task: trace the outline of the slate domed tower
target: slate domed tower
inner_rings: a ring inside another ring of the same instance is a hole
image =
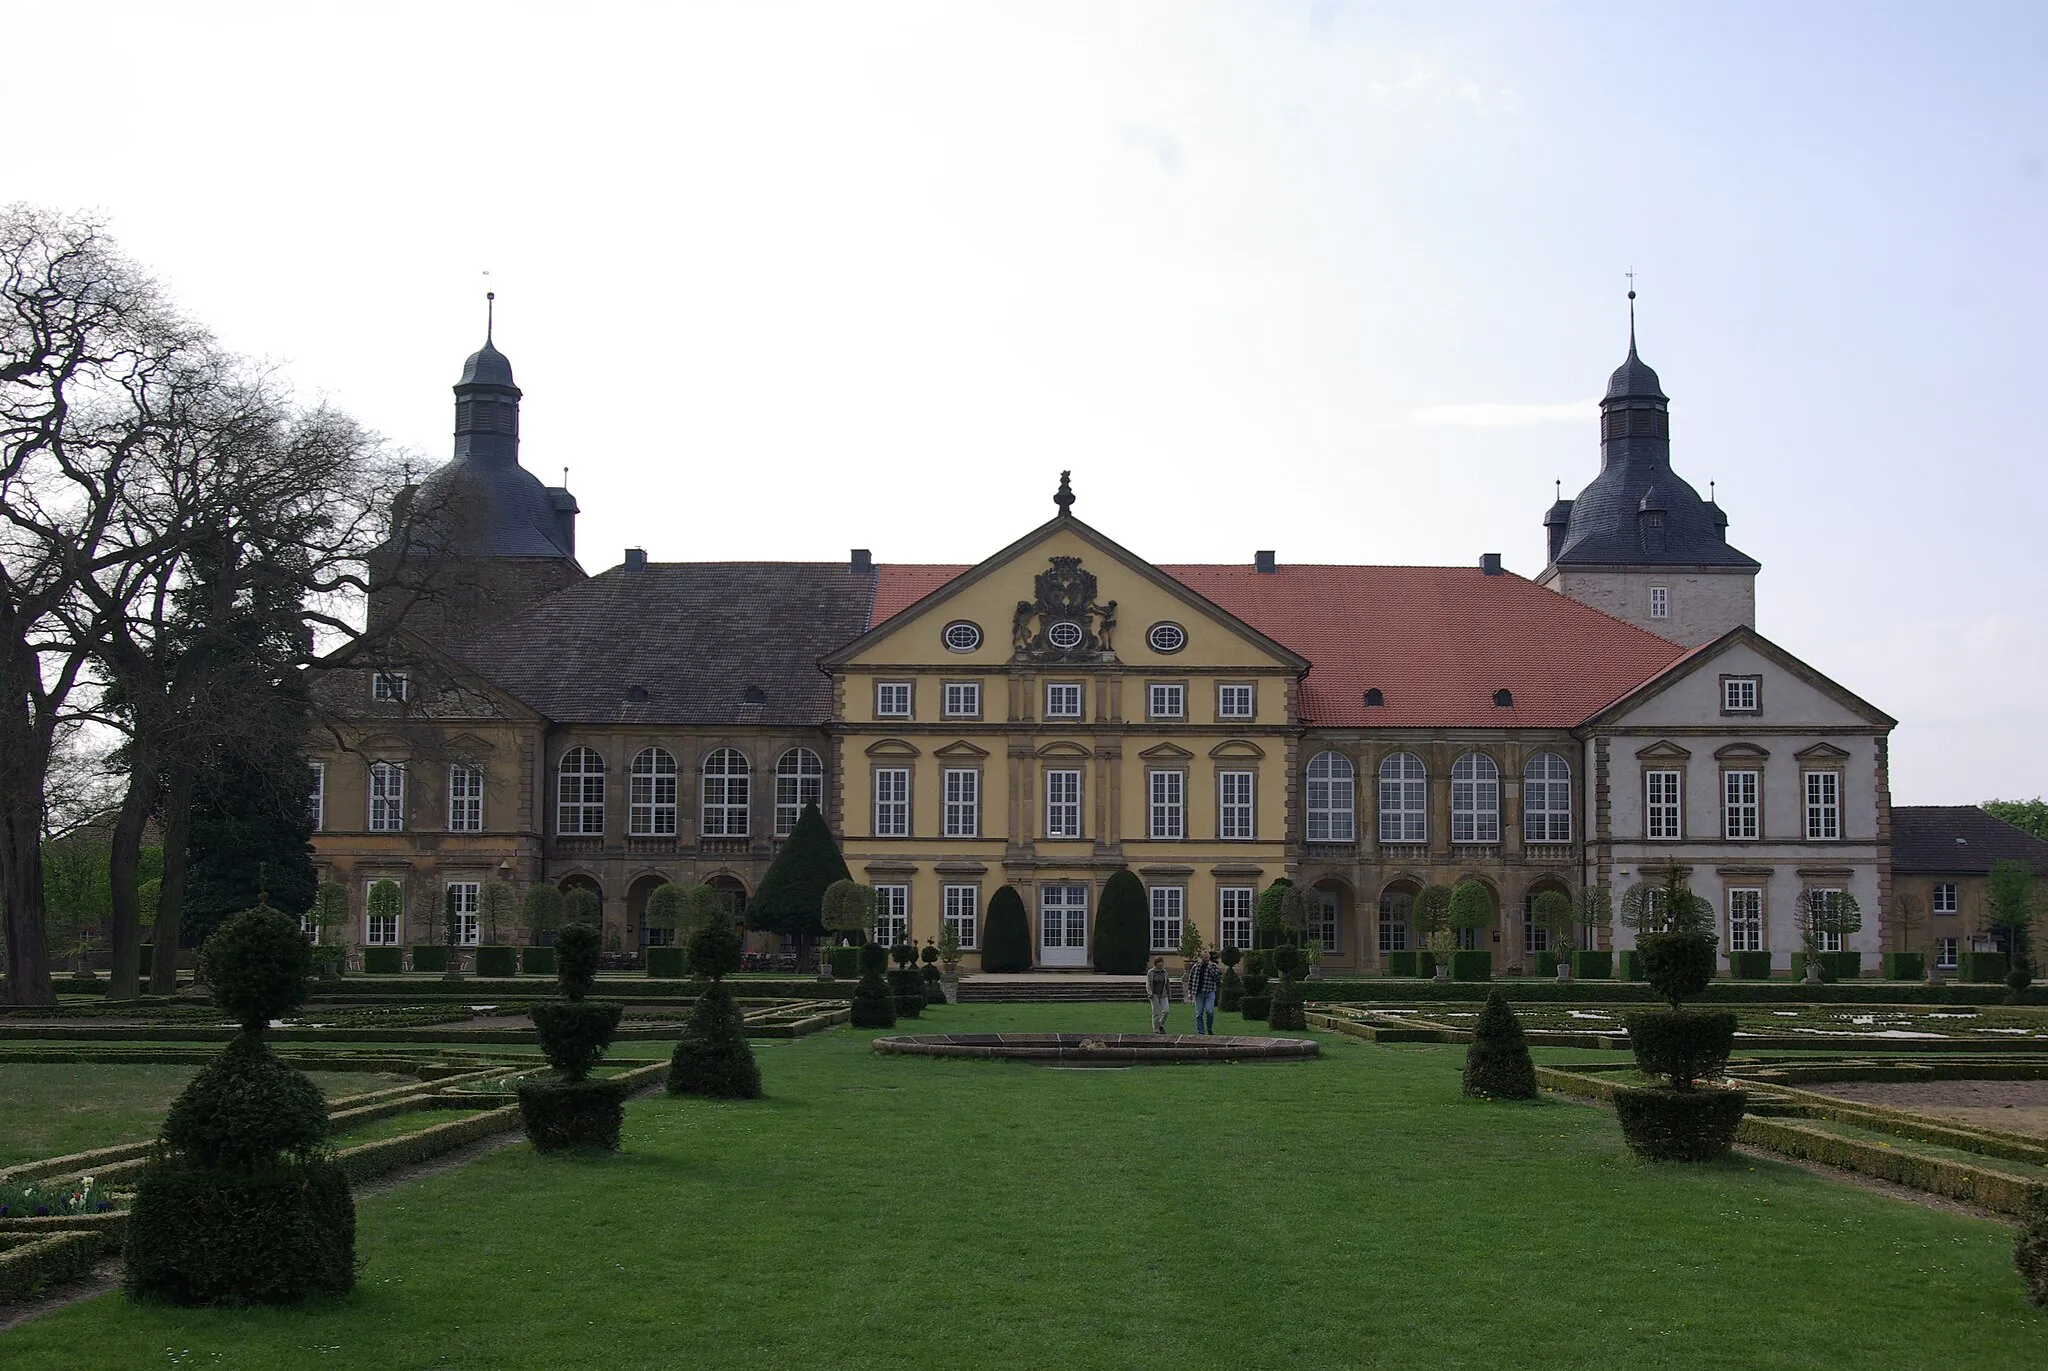
[[[1558,500],[1546,514],[1547,564],[1536,583],[1686,646],[1710,641],[1738,625],[1755,626],[1755,579],[1761,565],[1726,542],[1726,514],[1672,471],[1668,403],[1656,372],[1637,356],[1632,303],[1629,349],[1625,362],[1613,373],[1601,405],[1601,471],[1575,500]]]
[[[521,395],[508,360],[494,345],[494,320],[490,321],[483,346],[467,358],[454,391],[456,406],[453,459],[401,495],[396,517],[404,549],[386,548],[372,605],[392,614],[405,601],[405,628],[428,636],[455,635],[585,577],[575,555],[576,501],[566,487],[548,487],[519,463],[519,419]]]

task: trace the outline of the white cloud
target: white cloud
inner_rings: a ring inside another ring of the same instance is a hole
[[[1481,427],[1519,427],[1555,423],[1587,423],[1599,402],[1591,398],[1569,402],[1550,404],[1515,404],[1491,403],[1433,406],[1411,411],[1411,422],[1426,426]]]
[[[1512,114],[1518,110],[1519,99],[1515,91],[1504,87],[1490,89],[1467,75],[1456,72],[1441,58],[1410,52],[1399,59],[1399,74],[1389,79],[1368,82],[1365,87],[1366,94],[1376,102],[1418,105],[1456,103],[1478,113]]]

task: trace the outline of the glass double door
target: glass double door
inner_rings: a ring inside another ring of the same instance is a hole
[[[1087,920],[1088,886],[1084,884],[1053,884],[1040,886],[1040,915],[1041,937],[1039,963],[1048,967],[1086,967],[1089,963]]]

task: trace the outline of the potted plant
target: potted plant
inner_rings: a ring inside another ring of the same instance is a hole
[[[1449,981],[1448,951],[1438,954],[1439,945],[1454,951],[1455,938],[1444,944],[1436,935],[1449,928],[1449,914],[1452,892],[1450,887],[1440,884],[1431,884],[1418,891],[1412,904],[1411,921],[1421,951],[1431,956],[1435,969],[1434,980]],[[1425,974],[1418,964],[1417,975]]]
[[[957,1003],[959,999],[959,969],[961,948],[955,927],[951,922],[942,922],[937,944],[940,969],[940,987],[946,1003]]]
[[[476,948],[475,971],[479,977],[510,977],[517,973],[517,949],[505,941],[515,925],[517,903],[512,887],[500,881],[488,881],[479,891],[479,920],[484,941]]]
[[[1177,952],[1183,963],[1182,985],[1184,999],[1191,1004],[1193,997],[1189,972],[1199,960],[1206,945],[1199,929],[1190,921],[1185,923]]]
[[[1859,904],[1853,895],[1843,891],[1809,891],[1801,903],[1798,918],[1798,929],[1803,950],[1805,984],[1816,985],[1835,976],[1824,976],[1824,971],[1840,975],[1838,967],[1828,965],[1825,959],[1831,955],[1823,950],[1830,939],[1837,942],[1862,929],[1862,922]]]
[[[1531,908],[1532,921],[1547,933],[1556,962],[1556,980],[1569,983],[1572,971],[1571,962],[1577,928],[1577,910],[1569,896],[1557,890],[1545,890],[1536,895]]]
[[[1451,979],[1451,959],[1457,948],[1457,935],[1447,925],[1429,934],[1426,940],[1426,950],[1432,955],[1434,962],[1433,980],[1440,983],[1448,983]]]
[[[1458,980],[1491,980],[1492,953],[1488,949],[1463,947],[1468,936],[1476,945],[1479,933],[1493,922],[1494,914],[1492,900],[1487,887],[1470,878],[1459,881],[1453,889],[1449,910],[1449,924],[1458,934],[1458,952],[1453,954],[1456,962],[1461,954],[1463,959],[1453,970]]]
[[[1301,956],[1305,971],[1305,980],[1316,981],[1322,980],[1322,963],[1326,955],[1319,939],[1310,937],[1301,945]]]

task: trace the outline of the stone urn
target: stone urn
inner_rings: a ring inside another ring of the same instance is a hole
[[[1571,966],[1568,954],[1559,954],[1556,969],[1556,980],[1561,983],[1569,983],[1572,979]]]
[[[941,962],[940,988],[947,1004],[959,1004],[959,962]]]
[[[1434,967],[1433,980],[1440,983],[1448,983],[1451,979],[1450,967],[1447,960],[1439,960]]]

